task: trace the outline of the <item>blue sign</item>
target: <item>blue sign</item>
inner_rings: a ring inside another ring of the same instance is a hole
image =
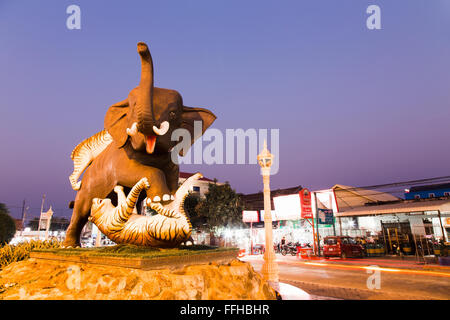
[[[333,224],[333,210],[331,209],[318,209],[318,223],[321,224],[325,224],[329,225]]]

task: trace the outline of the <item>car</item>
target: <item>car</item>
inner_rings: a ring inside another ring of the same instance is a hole
[[[344,259],[348,257],[364,257],[364,250],[362,246],[355,241],[352,237],[346,236],[329,236],[324,239],[324,243],[323,252],[325,258],[334,257],[340,257]]]

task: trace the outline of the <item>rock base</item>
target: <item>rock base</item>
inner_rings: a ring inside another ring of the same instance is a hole
[[[226,264],[211,263],[207,264],[190,265],[178,270],[163,269],[155,270],[146,270],[112,266],[108,266],[35,259],[31,259],[11,264],[0,271],[0,299],[47,300],[247,300],[261,300],[276,299],[276,293],[249,264],[235,259]]]

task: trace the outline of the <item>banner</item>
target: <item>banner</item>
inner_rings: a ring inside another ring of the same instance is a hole
[[[311,194],[308,189],[304,188],[299,192],[300,200],[301,214],[301,218],[305,218],[309,219],[313,218],[313,215],[311,203]]]
[[[331,209],[318,209],[318,224],[332,225],[334,221],[333,220],[333,210]]]
[[[300,212],[301,212],[299,196],[298,194],[291,194],[293,195],[288,195],[273,197],[273,201],[276,213],[277,220],[296,220],[300,219]]]
[[[243,213],[243,222],[247,222],[252,223],[259,222],[259,215],[258,211],[249,211],[245,210],[241,213]]]
[[[275,210],[271,210],[271,212],[272,222],[280,220],[278,218]],[[260,221],[264,221],[265,211],[266,210],[262,210],[260,211],[261,219]]]

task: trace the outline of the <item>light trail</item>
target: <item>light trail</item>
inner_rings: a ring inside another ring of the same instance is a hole
[[[316,262],[297,262],[297,264],[302,264],[316,266],[336,268],[354,269],[375,270],[383,272],[391,272],[409,274],[429,275],[445,277],[450,277],[450,273],[441,272],[433,271],[415,270],[409,269],[401,269],[389,268],[370,266],[359,266],[339,264],[331,264]]]
[[[353,265],[334,263],[313,262],[305,261],[284,261],[278,258],[277,257],[276,262],[282,264],[297,265],[307,265],[314,266],[331,268],[340,269],[367,270],[375,270],[383,272],[390,272],[400,274],[409,274],[424,275],[444,277],[450,278],[450,272],[444,272],[424,270],[403,269],[393,268],[385,268],[387,267]],[[245,261],[256,261],[256,259],[248,259],[248,257],[241,260]]]

